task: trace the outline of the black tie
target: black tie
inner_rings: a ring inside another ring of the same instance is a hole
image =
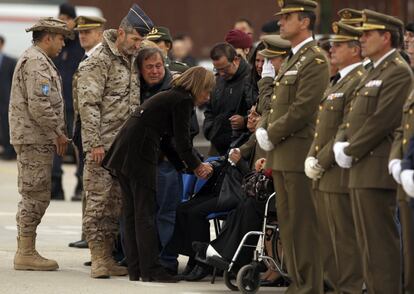
[[[339,72],[334,76],[332,77],[331,81],[332,85],[334,85],[340,80],[341,76]]]
[[[293,55],[293,51],[290,51],[287,58],[288,61],[292,58],[294,54]]]

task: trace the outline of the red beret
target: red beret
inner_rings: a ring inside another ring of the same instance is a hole
[[[253,44],[253,42],[251,36],[247,34],[242,31],[234,29],[232,29],[227,33],[225,37],[225,41],[230,44],[235,48],[245,49],[246,48],[251,48]]]

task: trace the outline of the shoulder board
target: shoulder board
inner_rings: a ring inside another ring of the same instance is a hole
[[[325,60],[319,58],[315,58],[315,60],[318,64],[322,64],[325,63]]]
[[[188,68],[188,65],[187,64],[183,62],[177,61],[173,60],[175,61],[172,61],[171,63],[183,66],[187,66]]]
[[[312,46],[311,48],[314,52],[319,53],[323,52],[322,51],[320,47],[318,46]]]

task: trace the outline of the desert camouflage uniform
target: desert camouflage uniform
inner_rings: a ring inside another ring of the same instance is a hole
[[[36,46],[32,46],[24,52],[15,69],[12,86],[9,112],[10,132],[11,141],[17,153],[18,175],[18,188],[22,198],[18,205],[17,220],[18,232],[20,236],[33,236],[50,201],[51,179],[51,173],[54,148],[54,139],[65,132],[64,107],[62,95],[62,85],[61,78],[56,68],[51,60],[42,49]]]
[[[84,171],[84,188],[86,192],[86,208],[83,223],[87,241],[103,241],[107,239],[113,239],[117,232],[118,220],[121,210],[121,191],[118,181],[112,178],[108,171],[92,161],[91,149],[97,147],[103,147],[107,152],[123,124],[139,103],[139,84],[136,66],[133,58],[127,59],[119,52],[115,45],[116,35],[116,30],[106,30],[104,34],[104,40],[101,46],[94,51],[89,58],[80,64],[77,79],[77,92],[79,111],[82,123],[82,142],[86,155]]]

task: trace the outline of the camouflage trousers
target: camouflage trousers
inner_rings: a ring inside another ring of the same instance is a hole
[[[121,189],[118,180],[114,179],[107,170],[103,168],[98,164],[93,161],[90,153],[88,153],[85,159],[84,172],[83,177],[84,189],[86,197],[86,205],[83,220],[83,227],[87,242],[96,241],[103,241],[109,239],[115,239],[117,235],[118,231],[119,218],[121,213],[122,206]]]
[[[50,202],[51,194],[51,176],[53,155],[55,149],[54,145],[15,145],[14,147],[17,154],[18,178],[18,190],[21,196],[21,200],[18,204],[18,211],[16,215],[17,228],[19,236],[32,236],[36,233],[36,229],[40,222]]]

